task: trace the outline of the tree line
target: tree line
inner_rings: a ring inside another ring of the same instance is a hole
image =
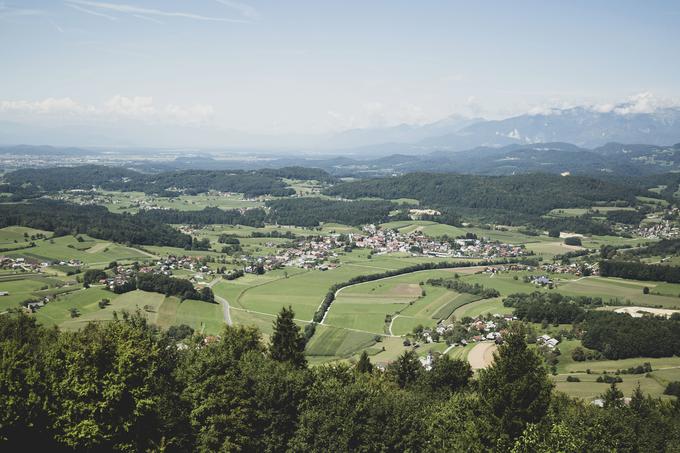
[[[451,279],[437,278],[439,279],[428,279],[427,284],[434,286],[440,286],[461,293],[467,293],[481,296],[483,298],[491,298],[500,296],[500,292],[494,288],[487,288],[478,283],[474,283],[474,284],[461,281],[457,278]]]

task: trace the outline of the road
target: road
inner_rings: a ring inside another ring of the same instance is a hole
[[[467,357],[469,363],[472,369],[476,370],[488,367],[493,363],[493,355],[497,348],[496,344],[493,342],[480,342],[471,349]]]
[[[213,294],[216,301],[218,301],[222,305],[223,313],[223,317],[226,324],[230,326],[234,324],[233,323],[230,314],[230,306],[228,301],[224,298],[220,296]],[[222,280],[221,276],[220,278],[215,278],[209,283],[205,286],[212,288],[216,284]]]

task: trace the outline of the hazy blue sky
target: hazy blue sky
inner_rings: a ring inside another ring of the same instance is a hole
[[[46,121],[53,117],[101,121],[132,120],[205,125],[247,131],[312,133],[356,127],[427,122],[455,113],[492,117],[505,116],[547,106],[617,102],[643,92],[653,105],[677,102],[680,97],[680,1],[500,1],[349,1],[105,0],[0,0],[0,119],[23,122]]]

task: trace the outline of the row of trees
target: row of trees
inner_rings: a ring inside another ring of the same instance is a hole
[[[434,286],[440,286],[462,293],[467,293],[481,296],[483,298],[491,298],[500,296],[500,292],[494,288],[487,288],[478,283],[466,283],[456,278],[450,279],[439,278],[437,279],[428,279],[427,284]]]
[[[38,326],[34,319],[16,312],[0,319],[0,445],[6,451],[307,451],[311,452],[346,451],[507,451],[526,452],[545,451],[594,452],[625,451],[672,451],[680,438],[680,405],[648,399],[637,393],[629,406],[623,406],[616,391],[609,392],[603,409],[555,395],[539,355],[526,344],[522,326],[514,326],[499,349],[495,364],[472,380],[468,363],[443,357],[435,360],[432,370],[426,373],[412,350],[403,354],[383,372],[374,368],[365,354],[356,366],[343,364],[307,368],[302,350],[304,342],[291,310],[285,310],[277,317],[270,345],[265,345],[257,329],[226,326],[217,341],[206,344],[200,336],[191,336],[191,329],[174,329],[172,334],[158,331],[138,316],[125,317],[106,324],[92,324],[77,332],[60,332]],[[181,337],[189,348],[174,347]]]

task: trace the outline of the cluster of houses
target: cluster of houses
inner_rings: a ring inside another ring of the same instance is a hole
[[[110,277],[100,279],[99,283],[107,286],[110,290],[114,292],[118,292],[119,288],[123,288],[129,285],[134,280],[135,276],[135,270],[131,268],[127,268],[123,266],[117,266],[114,270],[116,274]]]
[[[328,261],[338,257],[336,249],[344,245],[339,239],[339,235],[335,234],[297,242],[294,247],[283,248],[275,254],[261,257],[243,257],[244,261],[248,263],[243,270],[247,273],[256,273],[260,268],[266,271],[283,267],[297,267],[307,269],[311,269],[328,270],[336,267],[336,263]],[[274,244],[265,244],[268,246],[274,246]]]
[[[388,229],[380,229],[373,225],[365,225],[363,229],[363,234],[350,234],[350,239],[356,247],[370,249],[377,253],[388,253],[403,252],[421,256],[472,258],[496,258],[526,256],[531,254],[524,246],[500,243],[474,238],[460,238],[449,241],[439,241],[427,236],[418,230],[408,233],[402,233],[396,230]]]
[[[579,262],[579,263],[560,264],[558,263],[545,264],[541,265],[541,269],[549,273],[564,274],[571,274],[577,276],[582,276],[599,275],[599,267],[598,263]]]
[[[0,256],[0,269],[9,270],[32,272],[39,272],[45,267],[50,263],[40,263],[33,261],[28,261],[24,258],[16,258],[10,257]]]
[[[50,266],[55,265],[77,268],[84,264],[79,260],[75,259],[48,261],[42,261],[23,258],[25,257],[12,257],[0,256],[0,269],[20,271],[31,272],[41,272],[46,268]]]
[[[650,239],[675,239],[680,238],[680,227],[678,227],[676,223],[668,220],[661,220],[659,223],[649,224],[633,229],[632,233],[643,238]]]

